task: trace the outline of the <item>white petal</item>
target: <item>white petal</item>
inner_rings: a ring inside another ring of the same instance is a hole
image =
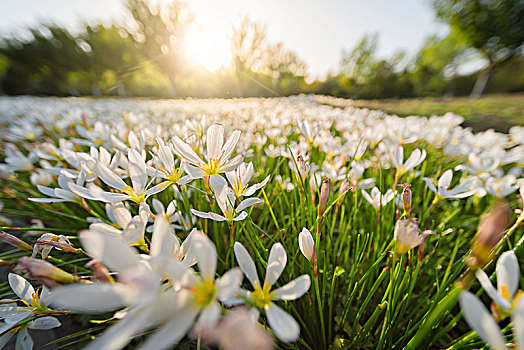
[[[135,249],[130,247],[118,236],[110,234],[105,234],[100,232],[87,230],[79,233],[79,237],[82,244],[87,253],[113,271],[119,272],[137,265],[139,264],[140,258]]]
[[[31,329],[46,330],[54,328],[61,326],[61,323],[55,317],[47,316],[46,317],[42,317],[35,320],[30,323],[28,327]]]
[[[204,163],[191,147],[183,141],[177,136],[175,136],[172,140],[175,152],[176,153],[182,158],[188,162],[192,164],[198,165],[202,165]]]
[[[221,165],[225,164],[230,157],[234,150],[236,145],[237,144],[240,137],[241,133],[239,130],[235,130],[230,137],[226,142],[226,143],[223,147],[220,154],[220,165]]]
[[[490,297],[494,301],[501,307],[507,310],[511,308],[511,303],[507,300],[495,289],[486,273],[482,269],[478,269],[475,274],[478,280],[486,292]]]
[[[238,168],[242,162],[243,162],[244,158],[242,154],[239,154],[229,161],[222,166],[222,170],[223,172],[227,172],[232,171]]]
[[[238,213],[247,208],[253,205],[264,202],[263,201],[263,200],[259,198],[253,198],[248,198],[242,201],[238,206],[235,211]]]
[[[206,139],[207,147],[207,156],[208,160],[212,158],[213,159],[217,160],[222,148],[224,141],[224,129],[222,125],[218,124],[213,124],[208,128],[207,133],[207,141]]]
[[[438,181],[438,186],[439,188],[442,187],[446,189],[449,187],[453,176],[453,171],[450,169],[448,170],[442,174]]]
[[[520,275],[519,263],[517,257],[513,251],[507,251],[501,255],[497,261],[496,268],[497,287],[500,293],[503,285],[507,286],[510,297],[513,298],[518,289],[519,285]]]
[[[174,166],[174,159],[173,155],[171,151],[166,145],[163,140],[158,137],[156,138],[158,145],[158,156],[163,164],[167,169],[172,169]]]
[[[128,164],[128,169],[130,178],[133,185],[134,191],[138,194],[143,192],[147,183],[146,167],[145,162],[141,155],[134,149],[129,149],[128,154],[129,163]]]
[[[275,243],[272,247],[268,260],[266,274],[264,284],[271,286],[275,283],[280,276],[286,265],[287,261],[287,256],[283,246],[279,243]]]
[[[185,172],[188,173],[191,179],[195,179],[202,178],[205,174],[205,172],[201,169],[191,165],[189,163],[185,163],[183,167]]]
[[[254,262],[245,247],[239,242],[235,242],[234,247],[235,256],[238,264],[243,273],[244,273],[251,283],[254,288],[255,286],[261,287],[261,285],[258,277],[256,268]]]
[[[227,195],[228,193],[228,188],[226,180],[222,177],[217,175],[218,176],[211,176],[209,180],[210,185],[213,191],[216,200],[223,213],[226,213],[232,206]]]
[[[209,280],[214,280],[216,269],[217,258],[217,254],[215,246],[210,239],[203,235],[198,235],[193,237],[191,243],[191,248],[195,253],[198,259],[198,267],[201,274],[204,279]]]
[[[513,331],[514,339],[518,349],[524,349],[524,298],[520,298],[512,313],[512,319]]]
[[[282,309],[272,302],[270,305],[265,308],[266,313],[269,324],[271,328],[277,337],[281,340],[285,342],[292,342],[297,340],[300,333],[300,328],[298,324],[294,318]]]
[[[490,345],[494,350],[507,349],[505,340],[498,325],[489,312],[479,299],[473,294],[467,291],[462,291],[459,298],[459,302],[465,319],[469,325],[478,335],[482,340]]]
[[[148,321],[149,315],[148,310],[141,310],[139,309],[130,315],[119,321],[105,330],[103,334],[87,345],[83,350],[105,350],[122,349],[128,344],[132,337],[144,329],[144,324]]]
[[[207,327],[214,327],[218,323],[221,313],[221,308],[219,303],[215,299],[209,305],[202,310],[200,315],[195,326],[197,328],[202,326]]]
[[[132,288],[120,283],[78,283],[54,289],[45,299],[46,304],[54,308],[59,308],[63,310],[90,313],[96,313],[105,312],[127,306],[138,296],[134,294]]]
[[[160,214],[155,218],[154,228],[151,240],[150,253],[151,256],[157,256],[162,255],[168,257],[172,255],[175,249],[178,249],[180,246],[179,242],[174,233],[174,229],[167,220],[164,214]]]
[[[32,350],[33,348],[33,341],[27,329],[22,329],[18,334],[16,342],[15,347],[16,350]]]
[[[132,218],[132,216],[130,212],[121,201],[117,203],[115,203],[110,206],[113,215],[116,222],[121,228],[125,228],[128,225]]]
[[[235,293],[239,290],[243,277],[242,271],[238,268],[233,268],[224,274],[221,278],[217,279],[215,283],[217,287],[217,298],[221,301],[228,299],[235,296]]]
[[[97,168],[100,176],[101,180],[109,186],[114,188],[117,189],[122,190],[126,188],[127,184],[117,175],[111,170],[104,165],[100,164],[98,164]]]
[[[27,280],[21,276],[17,275],[18,274],[9,273],[8,278],[11,288],[16,295],[27,302],[31,304],[33,294],[35,293],[35,290]]]
[[[189,306],[182,309],[173,315],[172,319],[161,327],[142,344],[139,348],[139,350],[148,350],[152,349],[159,350],[169,348],[178,343],[191,327],[198,311]]]
[[[204,212],[193,209],[191,209],[191,213],[196,216],[199,217],[207,219],[212,219],[212,217],[209,212]]]
[[[14,334],[15,333],[7,332],[1,336],[0,337],[0,349],[4,349],[4,346],[7,344]]]
[[[303,275],[291,281],[285,285],[278,289],[274,291],[274,299],[287,300],[294,300],[299,298],[305,293],[309,290],[311,282],[309,275]]]
[[[246,213],[248,212],[242,211],[239,215],[234,218],[233,221],[241,221],[247,218],[248,214]]]

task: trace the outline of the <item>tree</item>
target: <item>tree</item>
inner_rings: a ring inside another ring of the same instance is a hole
[[[369,81],[369,78],[372,73],[372,67],[376,62],[375,54],[377,47],[378,37],[377,33],[372,35],[365,35],[360,41],[352,50],[348,51],[343,50],[340,65],[340,69],[343,74],[347,75],[350,79],[354,80],[356,84],[362,84]]]
[[[412,72],[412,78],[416,91],[417,95],[441,94],[445,93],[449,96],[454,95],[454,83],[459,67],[462,63],[467,53],[468,48],[464,41],[459,38],[453,29],[446,37],[440,38],[435,35],[428,37],[423,46],[415,56]]]
[[[516,55],[521,55],[523,51],[524,37],[524,3],[520,0],[430,0],[438,19],[448,24],[462,36],[469,45],[481,52],[488,63],[479,75],[471,93],[472,98],[481,96],[494,69],[503,62]]]
[[[143,55],[158,65],[170,79],[171,87],[170,96],[175,98],[176,92],[176,81],[175,77],[183,71],[184,65],[184,61],[182,51],[183,38],[186,30],[192,19],[192,15],[188,13],[185,4],[179,1],[174,0],[168,3],[163,3],[159,2],[155,5],[151,4],[148,0],[127,0],[126,7],[131,15],[133,22],[131,30],[134,39],[141,48]]]

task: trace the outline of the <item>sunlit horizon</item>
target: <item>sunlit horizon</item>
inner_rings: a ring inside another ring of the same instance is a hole
[[[204,68],[214,73],[215,72],[222,68],[230,68],[232,59],[231,46],[229,41],[224,33],[214,31],[208,27],[206,31],[203,26],[197,25],[193,25],[185,36],[183,47],[184,55],[187,60],[193,64]]]

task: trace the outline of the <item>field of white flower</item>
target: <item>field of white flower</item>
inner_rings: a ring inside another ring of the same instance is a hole
[[[18,349],[31,349],[40,330],[58,328],[67,317],[83,328],[47,344],[48,348],[118,349],[123,348],[154,349],[219,347],[225,349],[419,349],[442,348],[455,349],[524,347],[524,303],[521,299],[519,261],[524,260],[523,203],[524,127],[513,127],[508,135],[489,131],[476,134],[460,126],[464,118],[456,115],[398,118],[375,110],[327,107],[325,97],[301,96],[287,98],[214,100],[133,100],[61,98],[0,98],[0,231],[0,262],[10,273],[0,284],[0,348],[13,343]]]

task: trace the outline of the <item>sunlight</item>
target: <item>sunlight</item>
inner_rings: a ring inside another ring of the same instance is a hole
[[[207,69],[213,73],[222,67],[229,67],[231,62],[231,53],[230,44],[225,34],[218,33],[211,30],[205,30],[201,28],[195,28],[189,31],[184,41],[184,50],[186,58],[196,65],[199,65]]]

